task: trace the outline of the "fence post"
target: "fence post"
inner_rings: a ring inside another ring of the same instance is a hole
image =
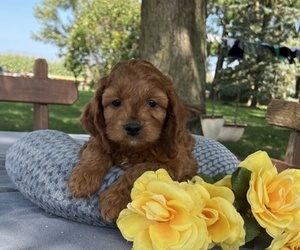
[[[49,125],[49,120],[48,105],[46,104],[34,104],[34,130],[47,129],[48,129]],[[34,65],[34,70],[33,68],[34,73],[34,77],[40,79],[48,79],[48,65],[46,60],[44,59],[36,59]]]

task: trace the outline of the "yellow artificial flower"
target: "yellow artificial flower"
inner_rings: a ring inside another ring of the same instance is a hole
[[[209,234],[212,240],[210,247],[217,245],[221,246],[223,250],[230,250],[237,249],[245,243],[245,236],[244,223],[243,219],[239,213],[238,213],[233,205],[234,199],[234,193],[228,187],[211,184],[204,182],[204,180],[198,176],[195,176],[191,181],[195,183],[195,185],[199,184],[206,188],[210,196],[209,198],[204,199],[205,203],[204,207],[200,216],[206,221]]]
[[[241,216],[235,209],[233,205],[227,200],[221,197],[215,197],[206,201],[206,205],[202,212],[202,216],[205,220],[207,224],[208,231],[213,243],[209,246],[219,245],[224,250],[238,250],[240,246],[245,245],[245,237],[244,222]]]
[[[210,196],[210,198],[217,197],[222,197],[227,200],[231,203],[233,203],[235,198],[234,195],[234,194],[230,188],[229,187],[217,184],[211,184],[204,181],[201,177],[197,176],[195,176],[194,178],[193,176],[192,182],[202,185],[208,192]],[[223,183],[226,183],[228,185],[226,181]]]
[[[251,172],[255,172],[259,171],[262,167],[263,166],[269,171],[273,173],[271,174],[277,174],[277,171],[268,155],[265,151],[258,151],[254,153],[249,155],[244,161],[240,162],[239,166],[242,167],[243,167],[251,171]]]
[[[250,205],[252,213],[257,221],[268,233],[271,237],[279,237],[286,229],[292,231],[298,229],[300,226],[300,170],[292,169],[288,169],[278,174],[276,167],[273,164],[266,152],[259,151],[247,157],[244,161],[240,163],[240,167],[244,167],[248,169],[252,172],[247,194],[247,198]]]
[[[203,200],[201,196],[202,192],[207,197],[207,193],[204,188],[196,185],[190,195],[191,189],[177,182],[172,181],[166,170],[162,169],[155,172],[149,171],[143,174],[135,183],[131,195],[132,201],[120,214],[117,220],[117,224],[124,238],[129,241],[133,241],[133,249],[151,250],[174,249],[180,250],[184,249],[188,250],[207,249],[211,241],[208,234],[206,224],[203,218],[196,216],[196,214],[200,214],[203,207]]]
[[[296,250],[300,249],[300,229],[292,231],[286,232],[285,232],[279,236],[273,239],[270,246],[266,249],[269,250]]]
[[[232,189],[231,178],[233,177],[230,175],[226,175],[224,178],[214,183],[215,186],[222,186]]]

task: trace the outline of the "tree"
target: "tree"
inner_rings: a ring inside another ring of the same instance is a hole
[[[42,22],[42,29],[34,38],[53,43],[61,48],[62,54],[65,58],[66,66],[73,71],[76,76],[82,72],[88,64],[91,71],[101,69],[105,69],[99,73],[103,75],[116,61],[139,57],[137,42],[139,38],[139,29],[140,15],[142,16],[141,25],[140,53],[142,58],[150,61],[173,79],[177,90],[180,96],[186,103],[197,107],[201,113],[205,113],[206,50],[206,28],[205,24],[206,12],[206,1],[200,0],[160,0],[156,1],[148,0],[142,0],[142,12],[140,13],[140,0],[129,0],[125,1],[113,0],[77,0],[45,0],[35,8],[35,17]],[[72,17],[65,20],[61,15],[65,11]],[[199,124],[199,117],[196,118]]]
[[[89,77],[96,81],[101,75],[105,75],[110,68],[118,61],[138,57],[138,47],[140,14],[140,2],[136,0],[118,1],[120,0],[93,0],[85,1],[81,0],[77,1],[71,0],[45,0],[35,8],[35,16],[41,23],[42,27],[38,34],[33,35],[35,39],[51,43],[57,45],[61,50],[61,55],[64,59],[66,67],[70,70],[77,76],[83,72],[88,74]]]
[[[145,59],[151,62],[161,70],[172,78],[180,97],[187,103],[197,107],[201,109],[203,114],[205,111],[205,92],[206,70],[206,29],[205,25],[206,13],[206,1],[200,0],[143,0],[141,11],[141,27],[140,48],[141,58]]]
[[[299,15],[299,0],[294,0],[290,1],[284,0],[274,0],[254,1],[250,2],[245,0],[233,1],[229,4],[220,0],[210,1],[212,5],[212,10],[218,10],[215,14],[220,14],[219,24],[223,31],[223,37],[231,37],[246,43],[244,58],[237,63],[236,66],[224,68],[223,52],[220,49],[214,84],[215,83],[219,85],[223,94],[231,94],[233,97],[237,95],[237,90],[241,88],[245,98],[251,97],[251,106],[256,107],[258,100],[265,103],[273,97],[281,97],[287,85],[294,81],[297,68],[294,64],[289,64],[288,60],[282,60],[265,50],[263,51],[258,45],[264,42],[274,45],[287,46],[299,46],[299,41],[298,37],[299,31],[299,21],[294,17]],[[230,63],[231,58],[227,58],[225,62]],[[235,88],[236,93],[232,93]]]
[[[57,46],[63,54],[63,50],[66,46],[71,28],[72,28],[76,15],[77,9],[81,9],[81,5],[86,1],[77,0],[43,0],[40,4],[36,4],[34,10],[34,16],[40,24],[41,28],[39,32],[32,34],[32,38],[38,41],[41,41],[45,43],[49,43]]]
[[[81,11],[76,20],[71,30],[69,42],[67,45],[67,51],[65,60],[68,67],[82,71],[88,65],[96,79],[106,74],[109,69],[118,61],[139,57],[137,42],[139,38],[139,30],[140,6],[139,1],[97,0],[88,5],[85,10]]]

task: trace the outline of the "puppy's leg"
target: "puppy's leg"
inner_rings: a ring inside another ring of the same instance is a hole
[[[77,198],[90,196],[98,191],[101,185],[104,178],[112,164],[109,156],[100,152],[98,146],[91,143],[88,143],[85,147],[81,153],[79,161],[73,170],[69,179],[68,185],[71,192],[73,196]]]
[[[104,219],[108,221],[113,221],[117,219],[121,210],[123,210],[131,200],[130,195],[135,180],[139,178],[143,173],[150,170],[155,171],[161,168],[166,169],[172,177],[173,175],[172,170],[168,169],[168,165],[153,163],[140,163],[131,168],[127,169],[120,177],[116,182],[103,192],[100,195],[100,202],[99,202],[101,214]]]

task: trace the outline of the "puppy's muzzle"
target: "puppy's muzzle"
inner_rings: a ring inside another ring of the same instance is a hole
[[[131,136],[135,136],[139,134],[141,129],[141,125],[139,123],[135,122],[128,122],[130,123],[126,123],[124,126],[124,128],[127,134]]]

